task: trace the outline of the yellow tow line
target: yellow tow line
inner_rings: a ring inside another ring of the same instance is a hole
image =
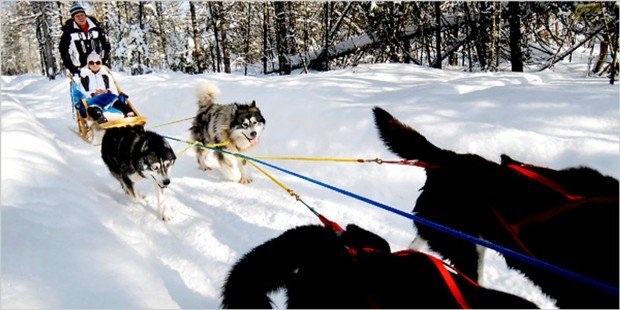
[[[183,155],[188,149],[194,146],[200,146],[208,148],[214,148],[218,147],[225,146],[231,143],[230,140],[227,140],[220,143],[210,144],[204,145],[201,143],[197,141],[191,142],[185,142],[188,143],[188,146],[181,150],[177,155],[177,157],[179,157]]]
[[[254,167],[261,172],[279,186],[292,196],[298,201],[302,201],[299,195],[294,192],[295,191],[291,189],[278,180],[263,169],[258,166],[257,164],[250,160],[245,160],[249,163]]]
[[[246,161],[283,189],[290,195],[303,204],[314,214],[320,217],[320,214],[302,200],[299,195],[295,193],[292,189],[288,187],[256,164],[251,160],[246,160]],[[197,141],[188,141],[166,136],[164,137],[188,144],[188,146],[178,153],[177,157],[180,157],[187,150],[191,147],[194,146],[211,149],[227,145],[231,143],[230,140],[215,144],[209,144],[205,145]],[[241,157],[239,153],[228,153],[237,157]]]

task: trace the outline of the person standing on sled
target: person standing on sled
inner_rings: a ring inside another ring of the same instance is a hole
[[[110,52],[111,48],[104,29],[102,28],[96,18],[86,15],[84,8],[75,1],[70,9],[71,18],[66,21],[62,27],[62,34],[60,39],[59,48],[60,53],[63,64],[73,75],[79,74],[81,68],[87,65],[87,58],[90,53],[94,51],[102,57],[102,61],[104,65],[109,66]]]
[[[87,65],[81,69],[78,88],[82,94],[86,99],[88,106],[87,112],[89,116],[100,124],[108,121],[103,112],[118,113],[124,116],[134,116],[135,114],[127,104],[126,100],[128,96],[123,93],[118,93],[112,76],[108,68],[103,65],[101,57],[97,53],[93,52],[87,57]]]

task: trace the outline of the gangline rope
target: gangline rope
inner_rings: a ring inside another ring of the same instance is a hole
[[[165,138],[183,143],[190,144],[246,159],[263,165],[307,181],[355,199],[380,208],[412,220],[415,222],[449,234],[468,241],[497,251],[503,254],[527,263],[543,268],[570,279],[575,280],[596,288],[613,295],[618,296],[620,292],[618,288],[604,282],[589,278],[580,274],[551,264],[504,247],[485,240],[474,237],[470,235],[440,224],[400,210],[368,198],[314,179],[269,163],[264,161],[241,153],[231,152],[219,148],[211,147],[202,144],[164,135]]]

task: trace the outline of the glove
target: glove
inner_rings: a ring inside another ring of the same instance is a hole
[[[122,92],[118,95],[118,99],[121,103],[126,104],[126,100],[128,97],[129,96]]]

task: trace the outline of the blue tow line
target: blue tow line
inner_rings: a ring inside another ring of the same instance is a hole
[[[574,272],[528,256],[510,249],[500,246],[488,241],[477,238],[454,229],[397,209],[381,203],[345,190],[274,165],[252,157],[239,153],[235,153],[217,148],[211,148],[207,146],[201,146],[213,150],[247,159],[286,173],[353,198],[402,216],[410,219],[415,222],[449,234],[474,243],[497,251],[501,253],[522,261],[554,272],[570,279],[576,280],[599,289],[607,293],[617,296],[619,295],[619,288],[610,285],[601,281],[595,280]],[[169,139],[186,143],[191,142],[167,136],[162,136]]]

